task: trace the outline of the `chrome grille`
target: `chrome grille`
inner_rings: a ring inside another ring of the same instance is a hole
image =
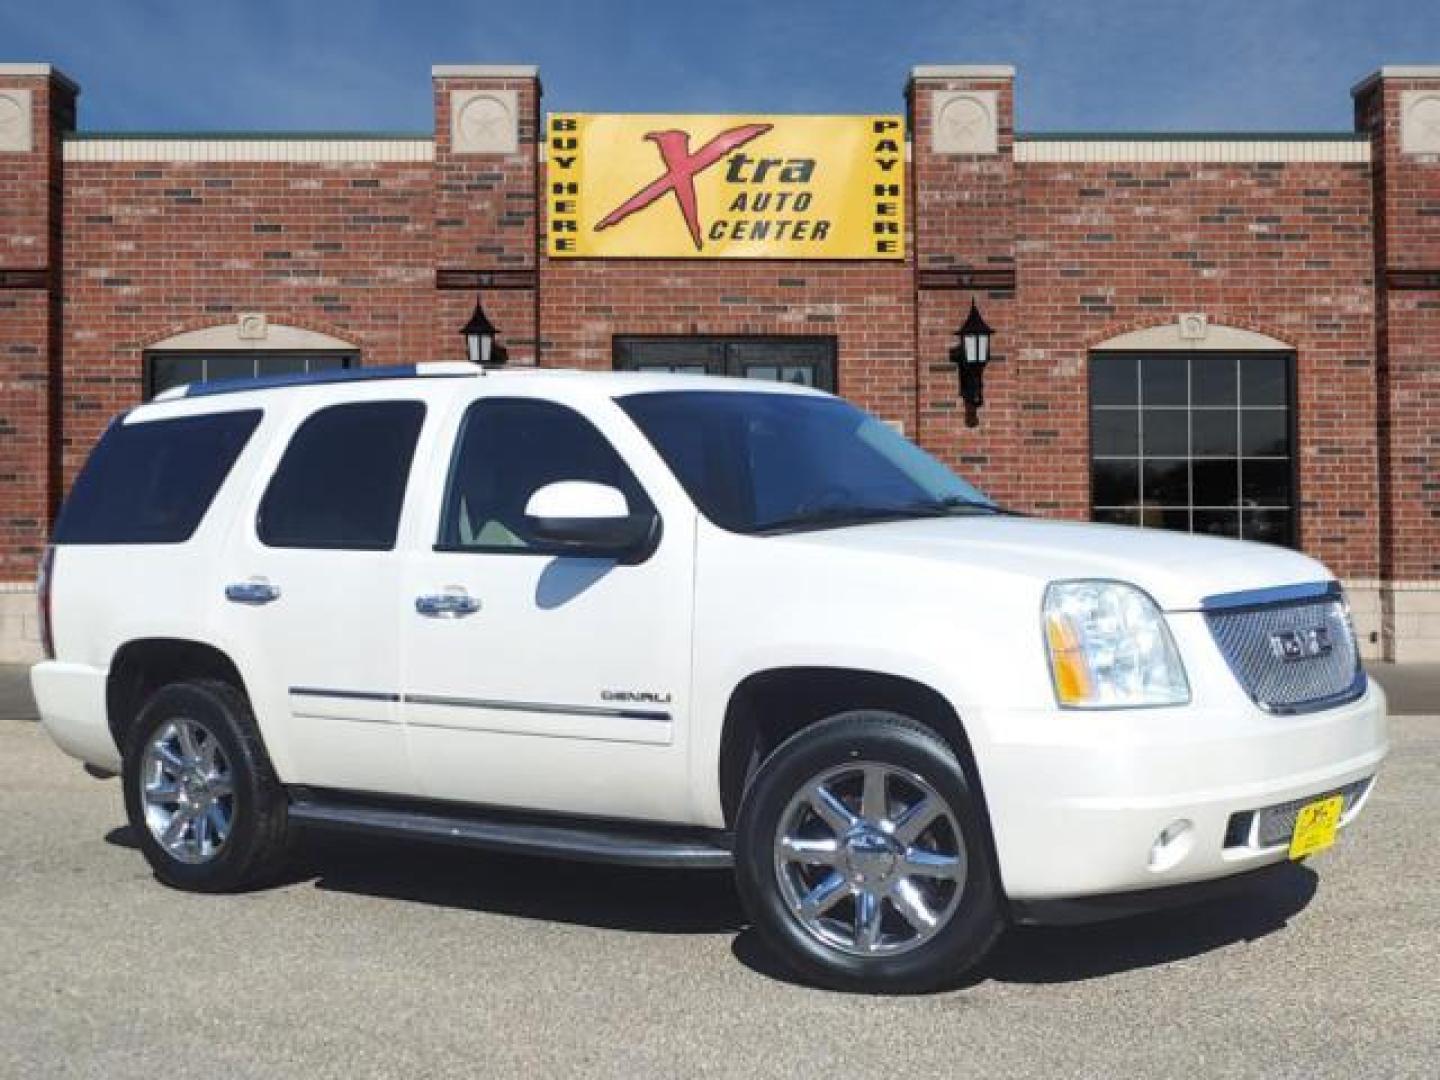
[[[1339,586],[1331,583],[1211,597],[1204,602],[1203,611],[1212,636],[1244,690],[1261,706],[1276,712],[1298,712],[1323,707],[1359,696],[1365,686],[1353,630]]]
[[[1336,795],[1343,796],[1341,820],[1346,821],[1351,812],[1368,787],[1372,778],[1365,778],[1324,794],[1311,796],[1266,808],[1258,812],[1258,823],[1254,840],[1260,848],[1289,842],[1301,809],[1313,802]]]

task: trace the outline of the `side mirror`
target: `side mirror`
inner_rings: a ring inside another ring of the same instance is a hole
[[[561,481],[544,486],[533,493],[525,507],[526,522],[533,536],[578,555],[621,557],[636,552],[650,540],[659,521],[653,512],[631,513],[624,495],[618,488],[587,481]]]

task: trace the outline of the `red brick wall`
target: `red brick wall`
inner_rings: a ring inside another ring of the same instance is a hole
[[[458,337],[439,345],[432,321],[435,277],[431,243],[431,171],[428,163],[313,163],[69,162],[66,183],[65,352],[68,379],[65,397],[65,481],[69,482],[112,413],[140,402],[143,349],[181,331],[233,323],[240,311],[264,311],[271,322],[318,330],[360,346],[366,364],[400,363],[435,357],[460,358]]]
[[[996,328],[994,361],[986,374],[986,403],[978,429],[963,427],[953,368],[942,362],[973,291],[920,290],[920,349],[926,378],[922,402],[924,440],[1005,502],[1052,515],[1087,518],[1089,496],[1087,359],[1092,348],[1124,331],[1173,324],[1181,312],[1205,312],[1212,322],[1262,332],[1294,346],[1297,352],[1302,546],[1347,577],[1376,577],[1374,405],[1371,195],[1367,166],[1330,164],[1019,163],[1006,168],[963,156],[935,159],[930,150],[927,101],[933,90],[994,85],[929,81],[916,83],[914,145],[922,268],[950,259],[976,270],[1014,260],[1017,290],[978,293],[986,319]],[[1002,93],[1000,158],[1009,158],[1007,93]],[[966,188],[992,191],[978,206],[953,194]]]
[[[1379,225],[1375,259],[1381,281],[1377,354],[1381,374],[1379,440],[1384,469],[1382,534],[1387,548],[1383,576],[1401,581],[1432,580],[1440,576],[1440,155],[1406,154],[1400,147],[1401,96],[1406,90],[1436,89],[1436,80],[1388,78],[1374,81],[1356,95],[1356,126],[1372,134],[1376,218]]]
[[[52,506],[58,494],[58,478],[53,466],[57,442],[56,411],[61,383],[58,343],[59,311],[54,289],[62,254],[59,214],[62,190],[59,136],[74,123],[74,91],[60,80],[42,76],[4,76],[2,85],[31,90],[32,151],[0,153],[0,581],[30,579],[48,534]]]

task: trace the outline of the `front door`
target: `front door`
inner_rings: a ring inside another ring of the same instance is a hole
[[[552,401],[519,396],[479,398],[457,417],[454,455],[431,465],[436,475],[449,475],[443,494],[427,512],[434,527],[410,555],[405,575],[403,707],[417,787],[427,797],[498,806],[680,821],[689,811],[686,759],[694,516],[670,514],[656,548],[638,564],[561,554],[529,533],[524,510],[535,490],[562,480],[583,480],[618,487],[634,512],[653,505],[644,483],[622,458],[611,438],[630,441],[629,461],[645,443],[608,402],[594,417]]]
[[[617,336],[614,340],[614,366],[618,369],[732,376],[805,385],[832,392],[837,390],[835,366],[836,344],[833,337],[789,336],[769,337],[638,336]]]

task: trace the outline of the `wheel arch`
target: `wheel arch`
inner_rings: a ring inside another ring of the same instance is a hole
[[[200,678],[218,679],[232,685],[248,698],[246,687],[236,664],[227,653],[210,643],[182,638],[148,637],[127,641],[116,650],[109,666],[105,696],[108,727],[117,746],[123,750],[128,730],[151,695],[163,685],[185,679]]]
[[[726,828],[734,825],[748,782],[762,761],[790,736],[833,714],[859,709],[874,709],[901,713],[934,729],[955,753],[976,795],[989,830],[989,814],[971,742],[958,711],[941,692],[921,681],[892,673],[851,667],[787,666],[755,672],[743,679],[732,692],[725,711],[718,765],[721,802]]]

